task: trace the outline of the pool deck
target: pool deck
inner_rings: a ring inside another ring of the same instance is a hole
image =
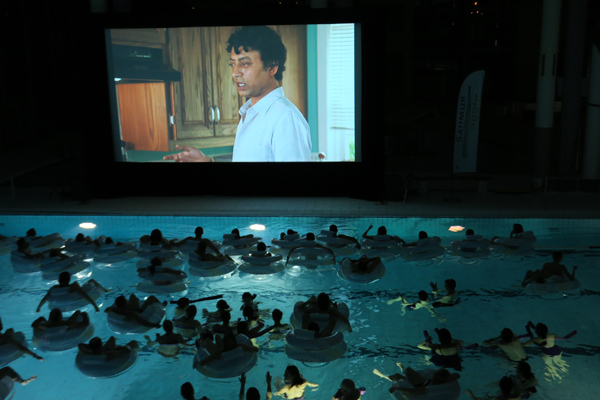
[[[21,188],[14,198],[9,190],[0,191],[0,214],[25,215],[71,214],[88,215],[134,215],[217,216],[273,216],[414,217],[513,218],[600,218],[600,194],[576,192],[564,193],[541,193],[508,194],[468,192],[430,192],[407,196],[406,201],[372,201],[342,197],[232,197],[210,196],[182,197],[130,197],[107,199],[92,199],[82,202],[64,198],[47,188]]]

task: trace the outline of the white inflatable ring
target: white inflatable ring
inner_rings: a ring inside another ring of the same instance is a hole
[[[236,239],[234,234],[224,234],[223,237],[223,241],[222,243],[223,247],[232,247],[243,246],[244,249],[248,246],[253,246],[259,243],[263,239],[259,237],[243,238],[238,238]]]
[[[54,351],[59,352],[77,347],[79,343],[84,343],[91,339],[94,333],[94,327],[91,322],[85,327],[67,329],[67,326],[62,326],[50,327],[42,330],[38,329],[33,329],[33,344],[39,349],[43,351]]]
[[[172,259],[163,260],[162,263],[162,267],[164,267],[172,269],[176,269],[180,268],[184,265],[185,261],[183,259],[179,258],[170,258]],[[148,268],[151,264],[150,260],[145,259],[144,260],[140,260],[136,263],[136,267],[139,268]]]
[[[285,349],[285,354],[290,358],[298,361],[312,363],[322,363],[334,361],[342,356],[347,350],[347,345],[344,340],[344,335],[340,332],[335,332],[332,336],[321,338],[314,338],[315,332],[313,331],[301,329],[295,329],[286,335],[287,345]]]
[[[347,281],[352,283],[367,284],[375,282],[379,280],[384,276],[385,272],[385,265],[381,262],[376,266],[374,270],[369,273],[364,273],[364,274],[352,272],[351,261],[350,259],[345,259],[342,263],[338,271],[338,276],[343,279]]]
[[[142,281],[136,285],[136,290],[143,293],[154,294],[160,294],[177,293],[186,292],[188,289],[187,284],[183,281],[173,282],[166,284],[157,284],[156,282],[148,281]]]
[[[108,325],[110,329],[117,333],[144,333],[153,328],[142,325],[136,321],[110,311],[107,318]],[[141,318],[154,324],[160,323],[166,314],[164,306],[159,303],[153,303],[146,308],[140,315]]]
[[[73,255],[77,254],[81,254],[87,256],[92,256],[95,252],[96,247],[95,243],[89,243],[85,241],[80,242],[76,242],[75,239],[68,239],[65,244],[64,250]]]
[[[45,280],[58,280],[59,276],[62,272],[69,272],[72,276],[90,267],[91,263],[83,261],[78,261],[80,262],[71,263],[61,268],[44,271],[44,264],[42,264],[42,278]],[[70,259],[62,260],[62,262],[70,261]],[[77,257],[76,255],[71,258]],[[61,262],[60,260],[57,264]]]
[[[262,264],[244,264],[238,267],[239,272],[248,274],[253,275],[271,275],[283,272],[285,268],[284,264],[280,263],[276,263],[268,265]]]
[[[21,273],[36,273],[41,271],[41,265],[44,258],[28,258],[22,253],[15,250],[11,252],[11,263],[15,271]]]
[[[19,348],[15,346],[11,343],[5,343],[0,346],[0,367],[6,365],[22,356],[24,353]],[[14,332],[11,336],[15,341],[23,346],[27,347],[26,339],[22,331],[17,331],[19,332]]]
[[[203,375],[212,378],[220,378],[220,379],[237,377],[253,368],[259,358],[257,352],[250,352],[244,351],[240,346],[234,349],[221,354],[221,359],[214,360],[202,366],[198,362],[208,357],[209,353],[204,349],[198,350],[194,360],[195,369]],[[247,346],[253,346],[250,339],[243,335],[236,335],[237,344],[243,344]]]
[[[176,249],[165,249],[160,245],[142,245],[140,250],[138,251],[137,256],[140,258],[151,259],[155,257],[158,257],[162,259],[176,258],[181,256],[181,252]]]
[[[443,384],[437,385],[427,385],[427,394],[405,394],[400,391],[393,392],[394,397],[399,400],[455,400],[459,398],[461,393],[460,385],[457,380]],[[393,382],[392,387],[414,388],[415,387],[406,380],[401,379]],[[431,380],[433,377],[436,370],[432,369],[422,370],[416,371],[427,380]]]
[[[189,271],[191,275],[203,278],[217,277],[233,273],[237,267],[235,263],[229,260],[226,260],[222,262],[216,261],[202,261],[191,259],[187,261],[190,266]]]
[[[129,369],[134,364],[137,359],[137,351],[131,348],[130,351],[119,357],[108,359],[106,355],[84,354],[79,352],[76,357],[75,363],[78,369],[84,374],[91,377],[102,378],[113,377],[122,373]]]
[[[25,237],[25,238],[33,249],[41,250],[42,249],[58,248],[63,247],[66,241],[62,238],[60,233],[54,233],[49,235],[35,239],[31,239],[31,237]]]
[[[363,239],[362,244],[365,247],[376,249],[384,249],[392,247],[396,247],[401,246],[401,242],[395,240],[389,235],[376,235],[371,239]]]
[[[577,290],[581,288],[581,284],[576,278],[572,281],[564,277],[560,277],[556,276],[548,279],[544,283],[532,282],[525,286],[525,289],[538,292],[544,292],[551,293],[573,291]]]
[[[9,400],[13,398],[14,394],[13,390],[14,388],[14,382],[10,377],[6,376],[0,380],[0,400]]]
[[[305,302],[299,301],[294,306],[294,310],[290,318],[290,322],[293,327],[297,329],[302,327],[302,315],[303,313],[299,310],[299,306]],[[315,322],[319,325],[320,329],[324,328],[328,325],[329,321],[330,315],[325,313],[311,313],[310,320]],[[348,306],[344,303],[338,303],[338,311],[347,319],[349,319],[349,310]],[[347,330],[347,326],[343,321],[338,320],[335,327],[334,331],[338,331],[342,332]]]
[[[81,296],[78,292],[72,291],[70,287],[55,287],[50,289],[50,296],[48,299],[48,306],[50,310],[57,308],[64,312],[73,311],[85,307],[90,304],[86,299]],[[91,281],[87,281],[81,288],[95,301],[99,298],[104,291],[100,286]]]
[[[0,242],[0,255],[3,255],[8,254],[12,251],[17,249],[18,247],[15,242],[19,239],[16,235],[11,237],[7,237],[6,239],[1,239]]]
[[[241,257],[242,261],[249,264],[256,265],[268,265],[276,263],[282,260],[282,255],[279,254],[267,256],[265,251],[251,251],[249,255],[245,255]]]

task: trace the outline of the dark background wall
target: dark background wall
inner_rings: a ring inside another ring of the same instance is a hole
[[[386,146],[378,150],[385,159],[384,186],[375,190],[383,196],[394,197],[406,183],[406,174],[443,175],[451,171],[457,93],[463,80],[469,73],[481,69],[486,71],[480,128],[478,173],[530,175],[533,167],[535,104],[540,37],[542,0],[498,0],[466,1],[426,0],[418,1],[370,0],[326,1],[329,8],[382,9],[381,20],[385,25],[381,39],[384,49],[377,71],[380,75],[378,92]],[[69,157],[66,161],[49,168],[19,177],[18,185],[55,185],[59,179],[79,196],[89,195],[89,166],[85,162],[91,153],[85,142],[98,122],[89,118],[94,107],[106,107],[104,96],[95,99],[89,88],[96,88],[98,80],[104,80],[98,65],[105,62],[103,53],[99,55],[84,27],[93,10],[134,17],[169,10],[183,13],[225,10],[235,7],[239,10],[261,8],[267,13],[291,13],[295,8],[310,9],[310,1],[230,0],[198,1],[95,1],[91,3],[76,0],[42,1],[22,1],[12,0],[1,4],[2,54],[0,66],[0,150],[2,178],[48,161]],[[586,50],[583,75],[587,74],[592,36],[600,18],[600,2],[588,1]],[[557,112],[552,154],[557,154],[561,119]],[[564,69],[564,40],[560,40],[559,77]],[[554,157],[550,172],[558,171],[558,158]]]

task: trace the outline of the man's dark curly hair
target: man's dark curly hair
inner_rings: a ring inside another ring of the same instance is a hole
[[[278,66],[278,71],[274,76],[277,81],[282,80],[282,75],[285,70],[285,64],[287,57],[287,51],[281,39],[280,35],[271,28],[266,26],[244,26],[232,33],[229,38],[227,44],[227,52],[231,53],[232,48],[236,54],[240,54],[240,46],[246,52],[253,50],[260,52],[265,71],[270,67]]]

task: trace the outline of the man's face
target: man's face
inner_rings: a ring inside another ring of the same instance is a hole
[[[240,46],[240,54],[236,54],[233,48],[230,55],[230,65],[232,69],[232,76],[240,95],[252,99],[252,104],[254,104],[278,86],[274,76],[278,68],[277,66],[265,69],[259,52],[255,51],[250,48],[246,53]]]

